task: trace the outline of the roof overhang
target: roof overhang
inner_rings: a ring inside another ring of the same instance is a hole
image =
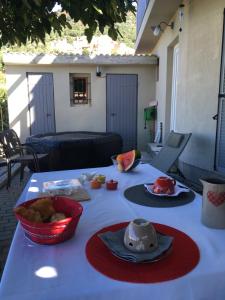
[[[147,8],[139,31],[136,39],[135,50],[136,54],[146,53],[150,53],[156,44],[159,39],[160,35],[156,37],[154,36],[152,31],[151,26],[157,26],[160,22],[164,21],[169,23],[172,18],[179,7],[179,5],[184,1],[180,0],[150,0]]]
[[[8,53],[7,53],[3,54],[3,61],[6,66],[9,65],[150,65],[154,65],[158,63],[157,57],[153,56],[146,55],[124,56],[120,56],[114,55],[116,56],[102,55],[95,56],[73,55],[63,55],[33,54]]]

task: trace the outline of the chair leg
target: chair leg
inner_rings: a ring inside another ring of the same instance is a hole
[[[36,163],[36,171],[39,172],[40,171],[39,160],[37,158]]]
[[[24,171],[25,165],[21,163],[20,170],[20,182],[23,180],[24,176]]]
[[[9,161],[7,164],[7,188],[8,190],[11,184],[11,164]]]
[[[36,173],[37,172],[39,172],[40,171],[39,160],[38,158],[35,158],[34,163]]]

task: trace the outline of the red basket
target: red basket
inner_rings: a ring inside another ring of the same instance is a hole
[[[15,213],[16,217],[20,222],[24,230],[27,237],[33,241],[40,244],[55,244],[60,243],[69,239],[74,235],[76,228],[83,210],[81,204],[72,199],[68,197],[60,196],[49,196],[53,201],[53,206],[56,212],[60,212],[66,214],[67,218],[63,220],[49,223],[35,223],[27,220],[20,216],[19,214]],[[19,206],[28,207],[33,203],[38,200],[44,198],[42,197],[36,198],[23,203]]]

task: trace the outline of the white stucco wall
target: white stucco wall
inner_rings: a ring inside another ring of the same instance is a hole
[[[149,129],[144,129],[144,108],[148,105],[150,100],[155,99],[155,65],[117,65],[110,65],[104,66],[102,77],[96,77],[96,66],[89,65],[52,65],[48,66],[34,65],[27,65],[23,66],[17,65],[7,65],[6,70],[8,97],[9,117],[10,127],[14,128],[23,141],[30,133],[30,129],[28,107],[28,96],[26,72],[53,72],[54,86],[55,117],[56,123],[56,131],[84,130],[91,131],[106,131],[106,80],[105,76],[107,73],[130,74],[138,74],[138,134],[137,138],[138,142],[138,146],[141,150],[145,149],[150,138]],[[70,106],[70,96],[69,73],[91,73],[91,105],[82,105]]]
[[[158,108],[158,121],[163,122],[164,134],[164,139],[170,129],[169,127],[171,92],[171,50],[174,44],[179,41],[180,56],[179,61],[178,96],[177,105],[177,131],[186,132],[192,132],[192,137],[180,159],[187,163],[208,170],[213,170],[214,164],[214,157],[216,134],[216,121],[211,118],[217,113],[221,52],[222,42],[223,12],[225,5],[224,0],[193,0],[185,2],[183,30],[179,32],[179,23],[177,15],[174,16],[175,26],[174,31],[167,27],[156,46],[151,53],[158,55],[160,60],[159,71],[159,79],[156,85],[156,98],[159,104]]]

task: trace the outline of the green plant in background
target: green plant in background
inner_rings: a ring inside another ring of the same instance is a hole
[[[87,37],[88,41],[90,42],[97,29],[103,34],[104,30],[107,29],[107,34],[115,41],[121,34],[118,28],[117,24],[126,22],[128,12],[135,13],[136,8],[133,4],[138,1],[132,0],[121,0],[99,1],[69,0],[56,0],[58,1],[48,0],[44,1],[38,0],[18,0],[16,1],[0,1],[0,12],[1,10],[0,27],[1,34],[0,41],[0,46],[6,45],[25,44],[29,41],[34,42],[40,41],[45,42],[46,33],[49,34],[52,30],[60,36],[64,28],[71,28],[69,21],[71,18],[75,22],[81,21],[85,28],[84,33]],[[56,10],[56,4],[62,9],[60,11]]]
[[[78,38],[84,36],[85,27],[81,21],[77,22],[70,18],[68,18],[70,26],[70,28],[63,28],[60,35],[53,30],[48,35],[46,32],[45,39],[45,45],[41,42],[35,42],[27,41],[26,44],[20,44],[1,46],[1,52],[38,53],[46,53],[57,54],[63,51],[56,48],[52,47],[52,43],[59,41],[65,40],[72,45],[74,41]],[[122,35],[122,37],[119,35],[117,40],[120,44],[122,42],[126,44],[129,48],[134,48],[136,35],[135,33],[136,29],[135,22],[135,17],[132,12],[128,12],[127,19],[126,23],[117,24],[118,28]],[[100,36],[101,32],[97,28],[94,36]],[[90,54],[89,51],[84,50],[85,54]],[[107,34],[107,27],[104,32],[104,34]],[[117,54],[116,49],[115,49],[113,54]]]
[[[89,55],[90,53],[88,48],[84,48],[82,51],[82,54],[85,55]]]
[[[9,127],[8,118],[8,112],[7,101],[7,97],[5,88],[0,88],[0,131],[1,131],[8,128]]]
[[[8,113],[7,100],[7,96],[5,82],[4,65],[2,60],[2,56],[0,53],[0,131],[1,131],[8,128]]]

